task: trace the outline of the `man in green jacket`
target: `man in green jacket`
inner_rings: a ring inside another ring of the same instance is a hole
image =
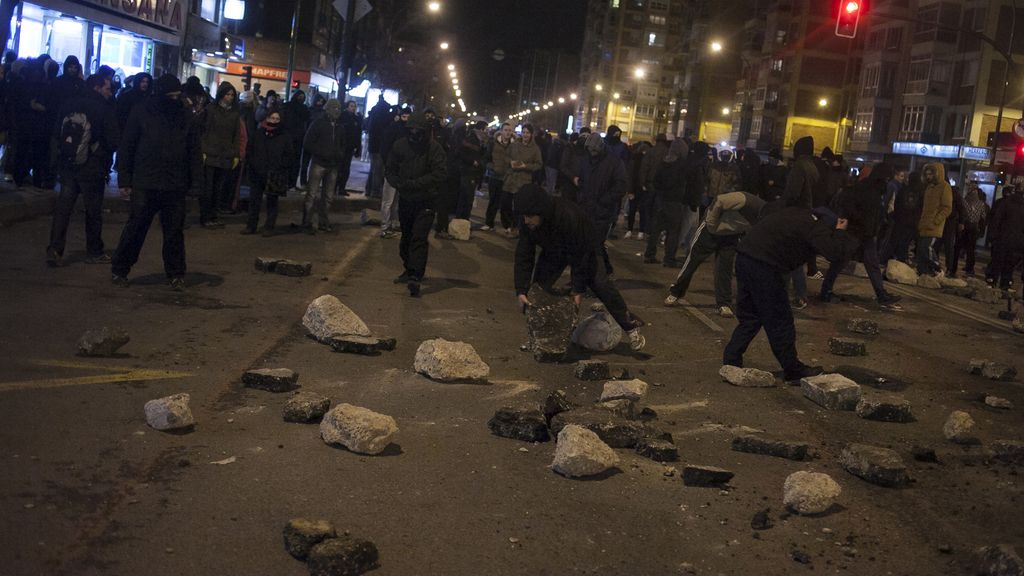
[[[398,139],[386,157],[386,180],[397,190],[399,199],[399,218],[402,235],[399,249],[405,271],[396,279],[395,283],[406,283],[411,296],[418,297],[428,258],[428,237],[435,215],[435,202],[441,186],[445,183],[447,174],[445,153],[441,146],[428,135],[429,124],[421,113],[415,113],[406,124],[406,136]]]

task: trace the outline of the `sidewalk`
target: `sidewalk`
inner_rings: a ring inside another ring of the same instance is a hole
[[[0,182],[0,226],[7,226],[13,223],[52,214],[58,194],[57,190],[44,190],[28,186],[19,189],[11,182]],[[367,198],[364,193],[369,171],[369,164],[355,159],[352,163],[351,172],[346,188],[350,195],[344,198],[332,198],[330,210],[334,212],[379,209],[380,200]],[[112,173],[111,180],[106,190],[104,208],[108,212],[127,212],[129,204],[121,199],[117,185],[116,173]],[[301,194],[292,193],[280,200],[281,211],[300,210],[304,199]],[[249,196],[248,185],[242,185],[239,198],[246,201]]]

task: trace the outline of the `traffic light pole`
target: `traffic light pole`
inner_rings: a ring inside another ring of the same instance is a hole
[[[296,3],[291,24],[287,69],[285,85],[285,102],[290,100],[297,38],[297,22],[301,8],[302,0],[296,0]]]

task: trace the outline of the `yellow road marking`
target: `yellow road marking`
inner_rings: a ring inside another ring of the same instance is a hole
[[[81,362],[72,362],[57,360],[34,360],[30,363],[37,365],[51,367],[67,368],[91,370],[122,372],[128,372],[136,369],[135,368],[127,367],[106,366]]]
[[[185,378],[193,376],[193,373],[164,370],[156,370],[110,367],[92,364],[60,361],[35,361],[31,363],[44,366],[90,370],[103,370],[109,373],[89,376],[53,378],[0,383],[0,392],[13,390],[30,389],[45,389],[93,384]]]

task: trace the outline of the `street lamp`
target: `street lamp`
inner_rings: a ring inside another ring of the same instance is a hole
[[[449,43],[445,41],[443,42],[441,42],[439,46],[441,50],[448,50],[449,48]]]
[[[454,79],[457,78],[457,73],[453,70],[449,72],[449,76]]]
[[[620,94],[618,92],[614,92],[616,93],[613,93],[613,99],[617,99],[616,100],[620,98]]]
[[[448,64],[447,69],[450,71],[454,71],[455,69],[455,65],[453,64]]]
[[[438,1],[432,1],[427,4],[428,10],[433,13],[438,13],[441,9],[441,3]]]
[[[559,104],[564,104],[565,102],[565,98],[563,97],[559,97],[558,100]]]
[[[646,74],[645,70],[642,68],[637,67],[634,71],[634,77],[639,80],[644,78]]]
[[[825,98],[821,98],[818,102],[819,107],[823,108],[828,106],[828,100]]]
[[[723,50],[723,46],[720,42],[716,41],[715,41],[711,43],[710,47],[712,52],[718,53],[722,51]]]
[[[571,93],[570,96],[570,100],[577,100],[578,97],[576,93]]]
[[[730,112],[730,109],[727,107],[723,107],[721,110],[721,111],[722,116],[728,116]]]
[[[595,86],[595,90],[599,92],[600,92],[603,90],[603,86],[600,84],[596,84]]]

